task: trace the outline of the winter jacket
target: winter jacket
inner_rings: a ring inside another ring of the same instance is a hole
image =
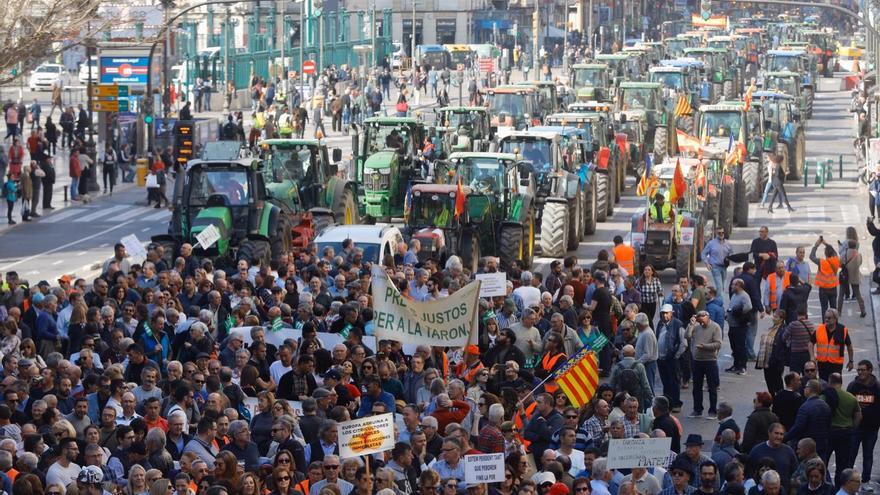
[[[828,444],[832,411],[829,405],[817,396],[814,396],[807,399],[800,407],[793,426],[785,435],[784,441],[787,443],[793,441],[797,441],[803,438],[809,437],[815,440],[817,448],[817,452],[824,452],[828,449]]]
[[[768,408],[764,407],[757,407],[748,417],[745,425],[741,448],[741,452],[749,452],[754,446],[759,444],[768,440],[768,429],[771,424],[779,422],[779,417]]]
[[[709,314],[712,321],[718,324],[721,329],[724,330],[725,318],[725,312],[723,300],[719,297],[716,297],[706,303],[706,310]]]

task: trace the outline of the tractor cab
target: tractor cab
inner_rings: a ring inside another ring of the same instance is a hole
[[[341,149],[332,149],[332,156],[328,156],[328,151],[323,142],[313,139],[270,139],[259,142],[266,165],[262,171],[264,181],[272,196],[282,201],[292,201],[291,208],[305,210],[317,207],[326,207],[324,189],[329,179],[337,174],[342,155]],[[290,191],[290,183],[297,185],[295,193]]]
[[[438,121],[445,130],[443,142],[443,151],[445,156],[457,151],[487,151],[490,143],[494,140],[495,129],[490,124],[489,113],[485,107],[443,107],[438,112]]]
[[[610,100],[609,88],[610,84],[608,76],[609,72],[609,66],[605,64],[574,64],[571,69],[569,84],[576,92],[577,101],[601,101]]]
[[[552,81],[527,81],[517,83],[514,85],[534,88],[538,96],[538,107],[541,118],[552,113],[556,112],[560,104],[560,93],[556,83]]]
[[[634,80],[635,67],[633,62],[630,62],[631,56],[625,53],[605,54],[597,54],[595,58],[596,63],[607,65],[609,69],[609,74],[611,78],[612,86],[616,88],[620,82],[627,80]]]
[[[492,126],[499,129],[504,128],[519,130],[535,125],[539,125],[542,117],[536,89],[532,87],[511,85],[513,86],[501,86],[483,90],[487,104]]]

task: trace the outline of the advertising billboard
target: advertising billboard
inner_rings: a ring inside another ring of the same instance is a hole
[[[115,83],[120,84],[147,85],[148,71],[148,56],[100,56],[99,60],[100,74],[100,84],[111,84]]]

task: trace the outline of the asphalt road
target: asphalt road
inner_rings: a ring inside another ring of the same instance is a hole
[[[10,228],[0,228],[0,273],[14,269],[33,283],[43,279],[52,280],[64,274],[87,277],[98,275],[97,265],[112,255],[113,243],[132,233],[145,242],[153,235],[165,232],[170,211],[145,207],[145,191],[130,187],[111,196],[99,195],[90,205],[74,205],[58,210],[35,222]],[[736,228],[731,240],[736,251],[746,251],[760,224],[767,225],[779,246],[781,256],[793,256],[796,246],[810,246],[820,233],[830,240],[842,239],[846,225],[856,226],[862,239],[863,255],[870,260],[870,242],[864,224],[867,214],[866,189],[857,184],[855,164],[849,155],[851,148],[851,119],[848,110],[849,96],[846,92],[817,94],[814,117],[808,124],[807,156],[825,159],[845,155],[844,178],[839,179],[835,168],[835,177],[823,190],[816,185],[788,183],[786,187],[795,213],[778,211],[772,216],[752,205],[749,228]],[[628,189],[611,220],[598,226],[597,233],[581,243],[576,253],[582,264],[592,263],[598,251],[611,246],[610,238],[629,233],[629,218],[646,201],[633,193],[634,178],[630,178]],[[721,373],[720,399],[733,404],[735,418],[742,428],[752,407],[754,393],[765,389],[763,374],[751,364],[745,376]],[[869,309],[867,318],[859,319],[857,304],[846,302],[841,320],[850,330],[856,351],[856,359],[878,360],[874,323],[875,310]],[[718,423],[707,419],[692,419],[684,416],[692,407],[690,390],[684,390],[681,395],[685,403],[680,419],[687,433],[701,433],[705,439],[712,439]],[[350,154],[350,138],[330,135],[328,146],[343,148],[343,155]],[[720,360],[721,370],[729,367],[732,361],[726,334]],[[865,298],[870,285],[867,276],[870,267],[863,266],[862,290]],[[664,290],[668,293],[674,276],[671,269],[663,274]],[[818,297],[814,294],[810,307],[811,315],[819,317]],[[546,271],[550,259],[537,259],[539,270]],[[759,327],[759,338],[769,325],[768,320],[762,320]],[[855,375],[849,373],[844,377],[847,384]]]

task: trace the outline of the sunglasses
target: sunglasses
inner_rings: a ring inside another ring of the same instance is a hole
[[[282,482],[286,481],[290,481],[291,478],[288,476],[283,476],[278,478],[278,481],[282,481]]]
[[[341,466],[337,465],[326,465],[322,467],[325,469],[332,470],[338,469]]]
[[[568,419],[576,419],[579,417],[576,415],[566,415],[565,418]]]
[[[575,489],[575,491],[576,493],[589,492],[590,490],[587,486],[583,486]]]
[[[458,485],[454,483],[449,483],[445,485],[447,489],[448,488],[457,489]]]
[[[279,464],[284,463],[288,464],[292,462],[291,461],[290,459],[280,459],[277,461]]]

